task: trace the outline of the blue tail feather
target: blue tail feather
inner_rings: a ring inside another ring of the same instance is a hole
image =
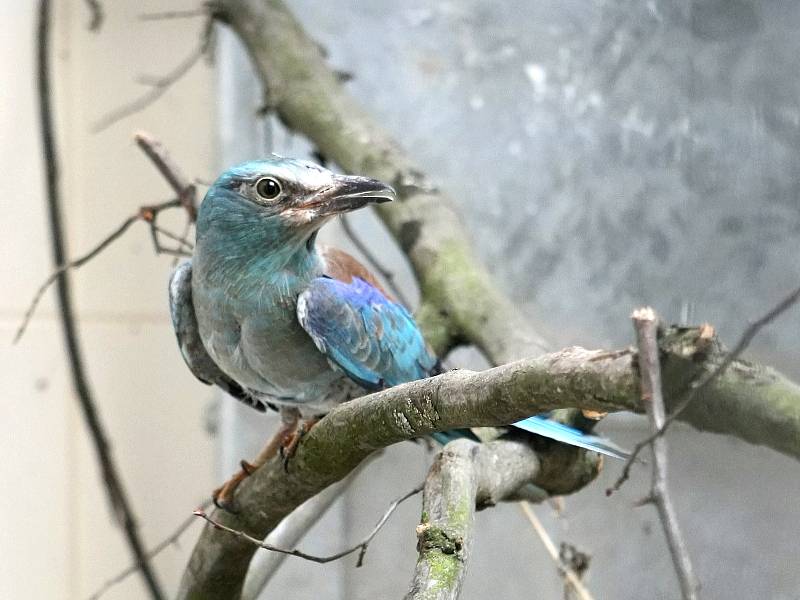
[[[520,429],[571,445],[583,448],[620,459],[626,459],[630,454],[609,440],[595,435],[586,433],[570,426],[554,421],[542,416],[536,415],[511,424]]]

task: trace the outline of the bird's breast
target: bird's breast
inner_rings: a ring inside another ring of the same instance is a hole
[[[332,369],[325,356],[320,353],[309,336],[296,320],[296,297],[289,293],[272,296],[266,288],[254,293],[232,293],[230,289],[199,285],[193,288],[193,297],[201,338],[209,354],[226,374],[251,391],[288,402],[306,403],[318,401],[343,376]]]

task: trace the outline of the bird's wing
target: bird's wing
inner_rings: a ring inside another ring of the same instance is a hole
[[[441,365],[427,346],[412,317],[404,307],[392,300],[366,268],[348,254],[333,248],[323,248],[327,277],[316,278],[298,300],[298,319],[320,350],[352,379],[367,389],[373,390],[427,377],[441,372]],[[565,443],[619,458],[627,458],[627,452],[606,439],[551,420],[544,415],[536,415],[512,424],[517,428]],[[469,429],[460,429],[432,434],[442,445],[459,437],[477,439]]]
[[[297,310],[299,323],[309,334],[318,348],[334,364],[360,385],[371,391],[427,377],[440,372],[439,361],[427,346],[412,316],[402,305],[391,300],[377,287],[360,276],[350,276],[348,282],[340,272],[340,279],[325,276],[314,279],[298,299]]]
[[[207,352],[201,339],[192,301],[192,288],[191,283],[192,271],[191,262],[187,261],[177,267],[170,279],[169,288],[169,298],[171,318],[181,353],[188,367],[199,380],[210,385],[216,385],[235,398],[262,412],[268,407],[261,401],[251,396],[236,382],[223,373]]]

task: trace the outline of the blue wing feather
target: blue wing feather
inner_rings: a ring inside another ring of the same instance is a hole
[[[347,282],[320,276],[314,280],[298,299],[298,320],[324,354],[358,384],[369,390],[376,390],[431,376],[440,372],[439,361],[427,346],[413,318],[403,306],[390,300],[377,288],[357,276]],[[626,452],[609,441],[548,419],[544,416],[534,416],[517,422],[513,426],[545,437],[619,458],[625,458]],[[443,444],[459,437],[475,437],[467,429],[436,433],[433,438]]]
[[[367,389],[380,389],[431,376],[439,371],[438,360],[427,346],[412,316],[403,306],[388,299],[375,287],[356,276],[348,283],[326,277],[315,278],[298,300],[298,318],[302,327],[308,332],[320,350],[352,379]]]

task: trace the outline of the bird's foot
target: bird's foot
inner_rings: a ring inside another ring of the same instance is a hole
[[[293,457],[302,439],[313,427],[321,419],[318,417],[303,420],[293,433],[280,448],[280,453],[283,463],[284,472],[288,473],[289,462]]]
[[[241,462],[241,469],[237,472],[227,481],[223,485],[212,492],[212,498],[215,505],[219,508],[233,514],[238,514],[239,511],[234,499],[234,493],[243,480],[255,471],[257,467],[243,460]]]
[[[214,504],[219,508],[235,514],[239,511],[234,499],[234,494],[239,485],[279,451],[292,439],[297,428],[297,419],[295,412],[287,411],[287,415],[283,420],[277,432],[269,441],[252,463],[245,460],[240,461],[241,469],[226,482],[212,493]]]

